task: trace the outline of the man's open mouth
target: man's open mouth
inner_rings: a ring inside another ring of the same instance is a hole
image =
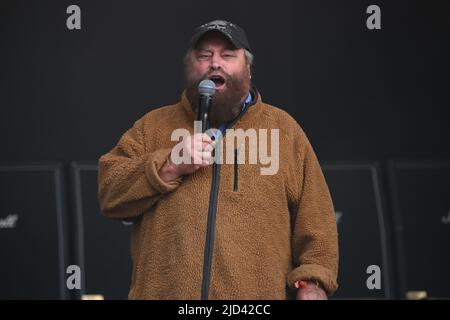
[[[211,80],[215,83],[216,89],[218,89],[224,86],[225,85],[225,81],[224,77],[223,77],[219,75],[214,75],[209,78]]]

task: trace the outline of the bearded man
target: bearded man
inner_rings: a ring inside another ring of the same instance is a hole
[[[216,20],[200,26],[195,31],[184,59],[186,86],[178,103],[152,110],[137,121],[121,138],[115,147],[99,159],[98,194],[102,214],[112,219],[132,221],[131,250],[133,266],[129,299],[325,299],[337,290],[338,238],[332,200],[316,155],[304,132],[296,121],[283,110],[263,102],[260,94],[251,81],[251,70],[253,55],[244,30],[231,22]],[[223,163],[217,161],[215,150],[219,139],[238,129],[248,132],[252,130],[276,130],[278,139],[265,146],[262,140],[252,146],[261,154],[260,149],[271,150],[279,160],[277,171],[263,175],[264,162],[245,161],[252,150],[250,135],[235,146],[225,145],[224,150],[234,153],[234,161]],[[209,119],[211,127],[221,134],[212,136],[194,130],[199,101],[198,85],[204,79],[213,80],[215,87]],[[181,141],[173,141],[172,134],[180,128],[189,132]],[[178,154],[189,160],[183,162],[173,160]]]

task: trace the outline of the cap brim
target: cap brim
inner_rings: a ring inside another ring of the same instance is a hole
[[[191,48],[195,48],[198,44],[202,37],[208,33],[214,32],[222,34],[225,38],[229,40],[236,48],[244,48],[244,46],[237,41],[232,38],[229,34],[221,30],[215,29],[211,29],[209,30],[205,30],[197,34],[191,39],[190,46]]]

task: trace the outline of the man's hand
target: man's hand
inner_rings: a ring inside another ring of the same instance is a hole
[[[309,281],[305,281],[307,286],[303,286],[299,287],[297,292],[296,299],[299,300],[328,300],[327,295],[325,291],[321,288],[317,286],[315,282]]]
[[[187,163],[176,164],[171,160],[175,147],[168,159],[159,171],[160,178],[167,182],[175,179],[182,175],[193,173],[202,167],[209,166],[212,162],[213,159],[212,154],[215,144],[208,135],[204,133],[197,133],[199,134],[192,135],[186,138],[181,143],[181,154],[179,156],[188,159]],[[187,155],[182,154],[187,151]]]

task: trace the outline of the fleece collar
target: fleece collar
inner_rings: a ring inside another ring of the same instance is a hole
[[[234,125],[233,128],[241,123],[246,123],[257,120],[260,115],[262,110],[262,106],[263,102],[260,94],[254,85],[251,89],[253,100],[246,109],[246,111]],[[194,111],[186,95],[186,89],[182,93],[180,102],[181,106],[184,110],[190,122],[193,122],[197,116]]]

